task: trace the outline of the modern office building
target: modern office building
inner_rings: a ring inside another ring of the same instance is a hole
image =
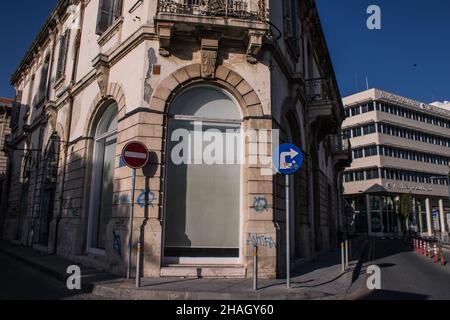
[[[8,237],[35,248],[123,275],[127,270],[131,203],[135,204],[132,238],[133,273],[136,265],[138,241],[143,245],[142,259],[143,275],[147,277],[182,276],[222,277],[249,277],[253,271],[253,245],[259,245],[261,277],[272,278],[285,273],[286,254],[291,255],[293,263],[307,260],[336,247],[339,232],[345,231],[341,176],[349,158],[341,144],[341,125],[344,118],[344,109],[314,0],[141,0],[60,0],[11,78],[17,93],[11,137],[8,141],[12,164],[10,189],[4,227]],[[289,141],[298,145],[306,155],[303,169],[291,179],[291,252],[286,252],[286,194],[284,177],[274,175],[270,162],[249,160],[265,153],[271,159],[277,131],[281,142]],[[180,162],[173,155],[180,154],[177,143],[200,135],[210,140],[231,137],[237,162],[204,164],[201,157]],[[135,197],[132,196],[132,170],[124,166],[120,156],[124,146],[133,139],[143,142],[153,155],[149,168],[137,172]],[[266,136],[266,142],[245,134],[256,131]]]
[[[427,104],[376,89],[372,89],[343,98],[346,116],[343,126],[344,138],[351,139],[353,164],[345,171],[344,182],[345,197],[355,210],[355,227],[360,231],[381,236],[400,234],[407,228],[412,228],[425,235],[430,236],[441,231],[448,231],[450,215],[449,200],[450,124],[450,110],[445,108],[446,103]]]

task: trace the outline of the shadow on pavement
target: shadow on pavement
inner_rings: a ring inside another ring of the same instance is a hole
[[[367,295],[360,298],[357,300],[425,300],[429,297],[425,295],[403,292],[387,290],[376,290],[374,291],[373,291]]]

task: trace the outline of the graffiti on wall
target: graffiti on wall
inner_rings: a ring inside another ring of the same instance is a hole
[[[121,258],[122,256],[122,251],[121,253],[122,248],[121,239],[120,233],[119,235],[114,229],[113,232],[113,248],[114,252],[116,252]]]
[[[271,236],[262,235],[251,233],[250,233],[247,240],[247,245],[256,246],[258,246],[272,248],[276,247],[276,243]]]
[[[268,200],[264,197],[255,197],[254,200],[252,208],[258,213],[268,212],[266,211],[268,211],[270,207],[268,203]]]
[[[129,196],[128,194],[124,194],[122,195],[115,195],[114,200],[114,204],[117,205],[126,205],[130,204]]]
[[[75,207],[72,201],[72,200],[68,199],[70,200],[65,200],[64,204],[64,208],[68,209],[67,210],[68,215],[71,217],[78,217],[79,215],[78,209],[76,208]]]
[[[140,208],[145,208],[146,204],[154,208],[155,206],[154,201],[155,203],[156,197],[154,193],[150,191],[146,192],[145,190],[140,190],[139,196],[138,196],[137,200],[137,204],[138,204]],[[132,203],[128,194],[123,194],[121,195],[115,195],[114,198],[114,202],[113,200],[114,205],[128,205]]]
[[[145,190],[141,190],[141,192],[137,200],[137,204],[141,207],[139,208],[145,208],[146,205],[148,205],[154,208],[154,202],[156,199],[156,197],[154,193],[150,191],[146,192]]]

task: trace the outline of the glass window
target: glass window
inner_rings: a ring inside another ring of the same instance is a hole
[[[112,215],[113,195],[113,187],[116,153],[118,118],[118,109],[117,105],[114,101],[106,110],[97,125],[95,136],[95,143],[93,161],[93,173],[91,193],[90,220],[90,248],[104,250],[106,247],[106,229]]]
[[[113,23],[115,21],[122,15],[122,10],[123,0],[100,0],[99,5],[97,21],[96,34],[100,35],[108,29]]]
[[[240,252],[241,173],[241,113],[239,107],[231,97],[220,89],[210,86],[198,86],[189,89],[179,95],[170,108],[171,118],[168,125],[168,147],[170,156],[168,160],[166,178],[167,183],[165,231],[165,257],[204,258],[239,258]],[[201,156],[212,146],[211,152],[219,157],[211,164]],[[200,141],[195,137],[202,136],[210,138]],[[196,143],[200,143],[200,154],[195,151],[199,148]],[[220,141],[227,141],[232,143],[221,144]]]

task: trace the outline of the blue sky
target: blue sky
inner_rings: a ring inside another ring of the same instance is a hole
[[[0,5],[1,9],[0,22],[0,41],[1,45],[0,54],[0,96],[13,98],[15,93],[13,88],[10,85],[10,76],[15,70],[19,63],[50,14],[56,3],[56,0],[21,0],[20,5],[14,1],[2,1]]]
[[[342,96],[345,96],[366,88],[366,76],[369,78],[369,87],[375,87],[425,102],[433,100],[450,100],[450,1],[445,0],[412,1],[406,0],[316,0],[329,47]],[[367,29],[366,21],[369,16],[366,12],[368,5],[377,4],[381,9],[382,29],[373,31]]]
[[[411,1],[407,0],[316,0],[342,95],[345,96],[366,88],[366,76],[368,77],[370,87],[375,87],[427,102],[434,100],[450,100],[450,18],[450,0]],[[10,75],[16,67],[55,4],[56,0],[22,0],[22,7],[11,1],[3,1],[1,5],[3,14],[0,20],[0,37],[2,45],[0,52],[0,96],[12,97],[15,93],[9,85]],[[373,3],[381,7],[382,21],[382,31],[371,31],[366,28],[366,8]],[[29,10],[22,10],[25,6]]]

